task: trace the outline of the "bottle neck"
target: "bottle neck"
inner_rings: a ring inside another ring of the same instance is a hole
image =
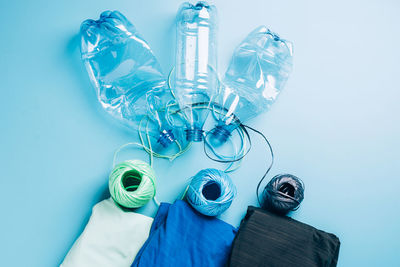
[[[230,126],[231,125],[217,125],[212,131],[212,138],[219,142],[218,143],[222,144],[226,142],[227,140],[231,135],[232,130]]]
[[[165,148],[169,146],[170,144],[174,142],[175,138],[172,132],[172,130],[164,130],[160,132],[160,135],[157,141],[159,143]]]
[[[192,142],[201,142],[203,139],[203,130],[199,128],[195,128],[191,129],[187,129],[186,132],[186,137],[187,141]]]

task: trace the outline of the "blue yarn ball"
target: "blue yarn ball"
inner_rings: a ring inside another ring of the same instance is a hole
[[[197,173],[192,179],[185,197],[191,206],[199,212],[207,216],[217,216],[221,214],[229,208],[237,192],[236,187],[229,176],[225,172],[215,169],[204,169]]]

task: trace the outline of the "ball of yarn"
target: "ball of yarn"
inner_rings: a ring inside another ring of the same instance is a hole
[[[129,208],[136,208],[144,206],[146,203],[154,197],[156,192],[155,181],[155,175],[154,171],[150,165],[140,160],[129,160],[118,164],[113,169],[109,177],[109,190],[111,195],[115,202],[116,202],[122,206]]]
[[[208,216],[217,216],[219,215],[229,208],[236,194],[236,188],[231,179],[225,172],[215,169],[204,169],[197,173],[192,179],[186,194],[187,201],[191,204],[191,206],[201,213]]]
[[[289,174],[282,174],[274,176],[264,189],[263,194],[263,208],[276,213],[284,215],[289,212],[297,209],[304,198],[304,185],[302,181],[297,177],[293,175]]]

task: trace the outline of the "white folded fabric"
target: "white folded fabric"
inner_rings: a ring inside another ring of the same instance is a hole
[[[100,267],[130,267],[136,255],[148,237],[150,229],[153,219],[144,215],[129,211],[123,211],[111,198],[100,202],[93,207],[90,219],[81,236],[77,239],[65,258],[60,267],[89,267],[93,266]]]

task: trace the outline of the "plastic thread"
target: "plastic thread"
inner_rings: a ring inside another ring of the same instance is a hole
[[[204,169],[199,172],[192,178],[191,182],[186,191],[186,199],[197,211],[207,216],[217,216],[219,215],[229,208],[236,194],[236,187],[229,176],[225,172],[215,169]]]
[[[265,186],[263,193],[263,208],[276,213],[286,215],[289,211],[293,211],[297,209],[304,198],[304,184],[301,179],[293,175],[289,174],[281,174],[273,177],[269,183]]]
[[[155,197],[156,192],[155,175],[153,168],[148,164],[139,160],[128,160],[116,165],[113,169],[109,177],[109,190],[112,197],[116,202],[122,206],[129,208],[138,208],[143,206],[150,200]]]

